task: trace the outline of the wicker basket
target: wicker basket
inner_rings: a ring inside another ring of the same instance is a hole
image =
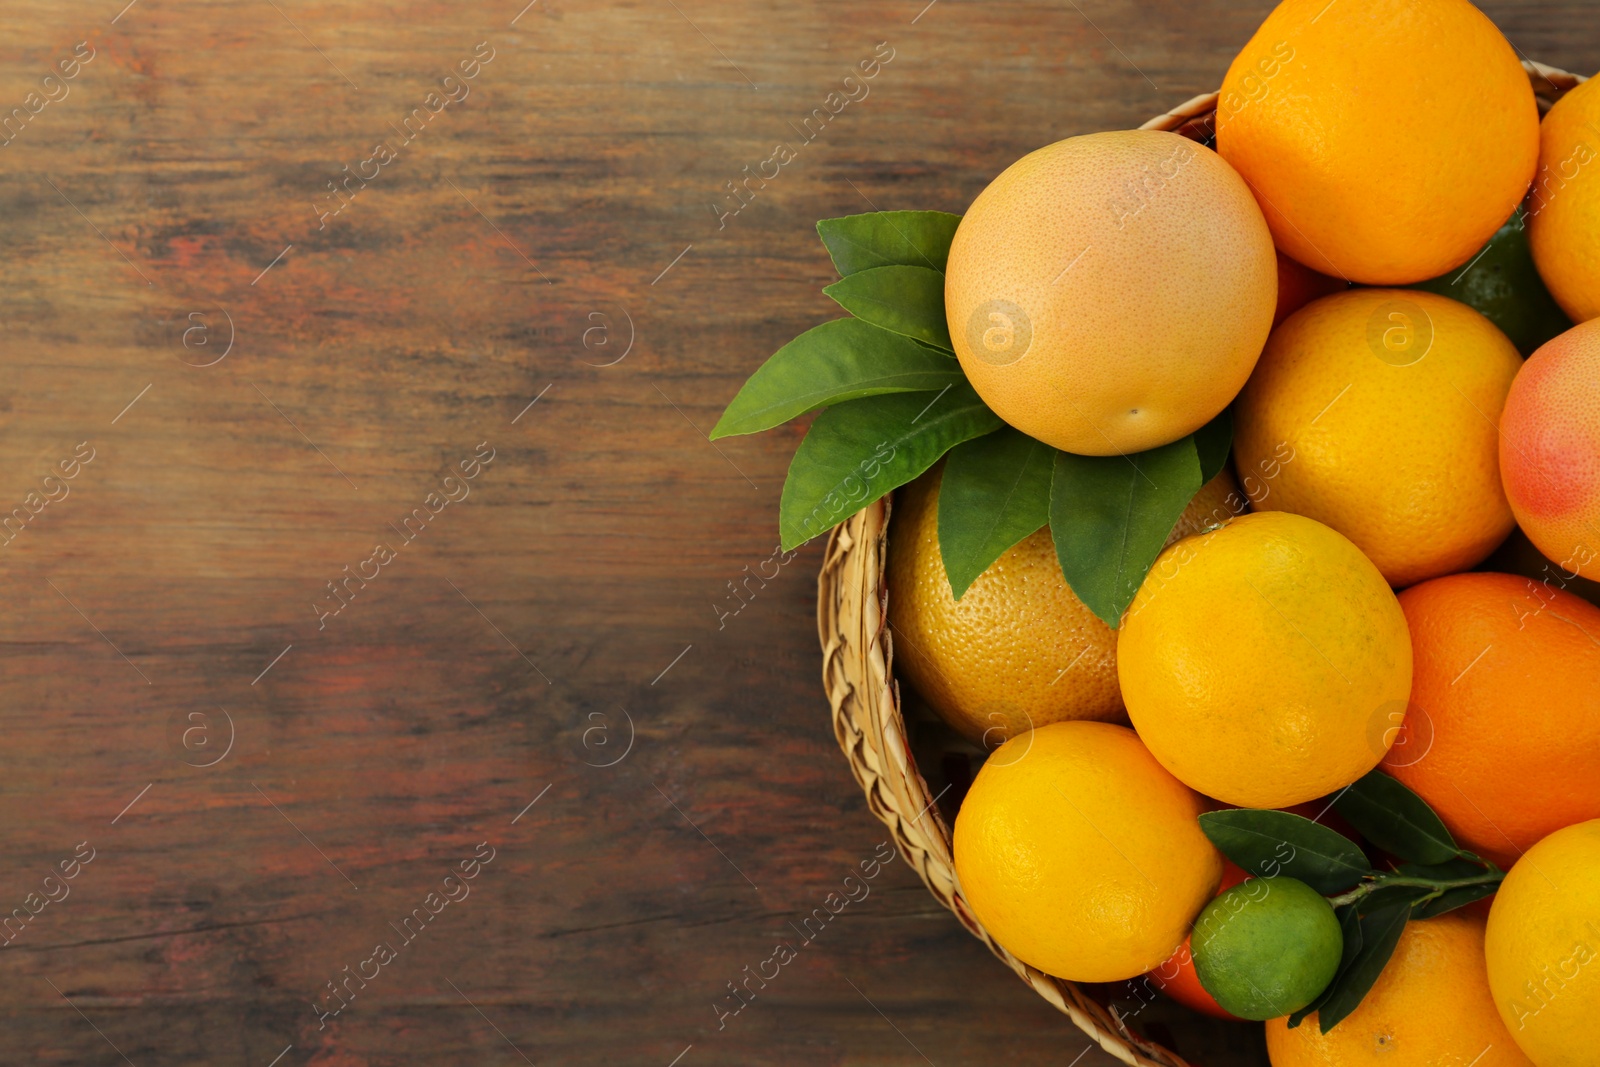
[[[818,586],[818,625],[823,654],[823,679],[832,709],[834,732],[874,815],[888,827],[902,856],[917,871],[933,895],[1018,976],[1121,1062],[1138,1067],[1192,1067],[1186,1060],[1133,1032],[1112,1008],[1100,1005],[1073,984],[1029,967],[999,944],[974,916],[962,894],[953,865],[950,827],[956,806],[948,783],[936,793],[919,770],[893,670],[893,644],[887,624],[886,537],[892,501],[886,496],[835,528],[829,538]],[[1197,97],[1145,123],[1143,128],[1174,131],[1202,142],[1211,134],[1217,93]],[[1543,111],[1584,79],[1538,63],[1523,62]]]

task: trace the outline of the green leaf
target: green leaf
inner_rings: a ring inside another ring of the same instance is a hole
[[[1192,436],[1167,445],[1127,456],[1094,457],[1056,452],[1050,495],[1050,526],[1061,570],[1075,594],[1100,618],[1114,629],[1182,513],[1202,484],[1199,460]]]
[[[1487,883],[1478,885],[1464,886],[1448,890],[1433,900],[1414,908],[1413,917],[1419,919],[1427,919],[1441,915],[1493,894],[1499,890],[1499,883]]]
[[[1423,864],[1441,864],[1460,856],[1460,851],[1446,827],[1425,801],[1396,779],[1375,769],[1347,788],[1334,802],[1335,809],[1373,845],[1402,859]]]
[[[1489,868],[1487,864],[1466,859],[1456,858],[1437,864],[1400,863],[1396,869],[1397,874],[1408,877],[1429,879],[1437,881],[1450,881],[1484,875]]]
[[[914,265],[944,272],[950,244],[962,216],[936,211],[889,211],[868,213],[823,220],[817,223],[818,232],[839,274],[844,277],[866,269],[891,265]]]
[[[826,322],[805,332],[778,350],[748,379],[711,432],[711,439],[763,431],[816,408],[874,395],[914,391],[936,391],[966,381],[955,358],[858,319],[846,318]]]
[[[1363,944],[1359,918],[1354,904],[1348,904],[1335,909],[1340,922],[1343,943],[1340,963],[1334,978],[1318,997],[1306,1006],[1290,1015],[1287,1023],[1288,1029],[1298,1027],[1305,1018],[1318,1010],[1339,984],[1340,977],[1346,973],[1358,954]]]
[[[1427,887],[1379,884],[1362,899],[1355,902],[1358,913],[1363,916],[1392,907],[1400,906],[1411,907],[1433,891]]]
[[[1203,832],[1227,857],[1250,874],[1266,877],[1290,877],[1304,882],[1325,896],[1350,888],[1371,872],[1371,865],[1359,847],[1334,830],[1295,814],[1275,810],[1240,809],[1209,812],[1198,817]]]
[[[907,265],[891,265],[860,270],[824,288],[825,293],[858,318],[897,333],[953,352],[944,308],[944,274],[927,267]]]
[[[1532,256],[1521,206],[1472,260],[1442,276],[1408,286],[1442,295],[1472,306],[1502,330],[1526,357],[1547,341],[1571,328],[1572,323],[1546,289]]]
[[[1218,475],[1226,465],[1232,447],[1233,431],[1231,408],[1224,408],[1222,412],[1211,421],[1193,434],[1201,469],[1202,485]]]
[[[1051,479],[1054,449],[1008,426],[951,449],[941,476],[938,510],[938,539],[952,594],[959,601],[974,580],[1007,550],[1048,523]]]
[[[1402,902],[1362,915],[1358,918],[1361,944],[1347,968],[1341,970],[1325,992],[1318,1010],[1320,1031],[1325,1034],[1354,1011],[1375,982],[1393,953],[1410,914],[1410,904]]]
[[[790,464],[780,503],[780,540],[786,552],[823,532],[877,498],[921,474],[954,445],[997,430],[1003,424],[964,381],[937,395],[907,393],[870,397],[831,406],[816,418]]]
[[[1413,917],[1419,919],[1432,918],[1493,894],[1498,889],[1504,874],[1495,866],[1463,852],[1464,858],[1452,859],[1439,864],[1401,863],[1396,870],[1396,875],[1407,878],[1424,879],[1446,883],[1454,881],[1477,880],[1474,884],[1456,886],[1446,889],[1433,899],[1413,906]]]

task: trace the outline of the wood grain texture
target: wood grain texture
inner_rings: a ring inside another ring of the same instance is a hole
[[[0,160],[0,514],[23,508],[0,545],[0,910],[32,915],[0,952],[0,1064],[73,1064],[866,1064],[1109,1063],[991,960],[895,861],[722,1028],[715,1005],[884,841],[834,746],[816,673],[813,545],[733,609],[729,583],[772,568],[778,493],[798,429],[710,444],[703,435],[745,374],[787,338],[836,312],[819,290],[832,276],[812,222],[873,207],[960,210],[1012,158],[1068,134],[1130,126],[1214,84],[1269,4],[787,0],[754,4],[699,0],[330,3],[319,0],[3,0],[0,116],[14,116]],[[1594,4],[1569,1],[1485,5],[1524,54],[1585,73],[1600,66]],[[894,50],[864,99],[851,103],[734,216],[724,187],[767,158],[881,41]],[[1259,1037],[1156,1004],[1139,1016],[1181,1052],[1205,1064],[1260,1063]],[[407,944],[393,929],[482,841],[496,857]],[[403,947],[325,1026],[312,1004],[383,940]],[[495,457],[416,533],[397,530],[482,443]],[[394,154],[336,217],[328,190],[383,142]],[[494,55],[437,115],[425,101],[485,41]],[[44,878],[84,841],[95,856],[43,906]],[[82,41],[94,54],[69,82],[41,83]],[[68,482],[51,473],[83,441],[94,455]],[[328,585],[365,566],[336,616]]]

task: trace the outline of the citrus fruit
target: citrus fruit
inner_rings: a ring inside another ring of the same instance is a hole
[[[1245,381],[1270,328],[1276,296],[1274,249],[1262,215],[1243,180],[1211,150],[1171,132],[1117,131],[1074,137],[1038,150],[1010,165],[975,200],[955,231],[946,269],[945,298],[950,335],[964,371],[979,395],[1003,420],[1032,437],[1069,452],[1099,456],[1140,451],[1176,440],[1204,425],[1227,405]]]
[[[1110,982],[1135,977],[1164,960],[1183,939],[1194,917],[1217,889],[1223,859],[1201,831],[1196,818],[1205,809],[1201,798],[1161,768],[1131,729],[1113,724],[1079,721],[1051,724],[1014,738],[989,755],[958,812],[953,839],[954,861],[962,892],[976,919],[1009,951],[1038,970],[1072,981]]]
[[[1212,995],[1201,983],[1195,967],[1191,932],[1173,954],[1146,976],[1150,985],[1191,1009],[1219,1018],[1234,1020],[1239,1018],[1220,1006]],[[1219,893],[1238,885],[1249,877],[1244,870],[1225,858]]]
[[[1191,934],[1170,957],[1146,976],[1146,987],[1156,989],[1192,1009],[1214,1017],[1233,1020],[1239,1018],[1221,1007],[1201,983],[1195,971]],[[1355,830],[1334,811],[1326,797],[1315,801],[1291,806],[1285,810],[1323,824],[1353,840],[1360,838]],[[1219,887],[1219,893],[1240,884],[1250,875],[1225,857],[1223,874]],[[1264,867],[1258,873],[1269,875],[1276,872]],[[1213,802],[1209,806],[1215,808],[1229,807]]]
[[[1600,579],[1600,323],[1592,320],[1565,333],[1538,349],[1522,368],[1511,388],[1501,420],[1499,459],[1504,488],[1517,521],[1541,552],[1567,572]]]
[[[1527,221],[1520,207],[1466,266],[1414,286],[1462,302],[1483,314],[1501,330],[1525,357],[1532,354],[1538,347],[1573,326],[1569,319],[1552,297],[1538,274],[1529,246]]]
[[[1572,319],[1581,322],[1600,316],[1600,249],[1594,237],[1600,230],[1600,78],[1575,87],[1550,109],[1541,126],[1539,166],[1529,207],[1530,245],[1540,273],[1555,299]]]
[[[1317,273],[1280,252],[1276,252],[1278,271],[1278,294],[1273,323],[1274,328],[1292,313],[1313,300],[1348,288],[1348,282]]]
[[[1585,578],[1549,559],[1538,550],[1519,526],[1481,565],[1482,570],[1513,574],[1533,579],[1537,582],[1570,592],[1593,604],[1600,605],[1600,582]]]
[[[1499,477],[1497,419],[1522,360],[1514,347],[1483,315],[1458,302],[1426,292],[1358,288],[1321,299],[1301,309],[1276,329],[1234,410],[1237,459],[1241,472],[1277,460],[1277,471],[1265,496],[1251,494],[1259,509],[1291,511],[1318,519],[1345,534],[1370,557],[1391,585],[1399,586],[1472,567],[1508,535],[1514,520]]]
[[[1494,573],[1470,573],[1439,578],[1404,591],[1399,598],[1410,630],[1414,666],[1411,704],[1384,768],[1428,801],[1462,846],[1505,866],[1549,832],[1577,821],[1600,818],[1600,774],[1595,773],[1600,746],[1600,609],[1571,594],[1525,578]]]
[[[1121,720],[1124,716],[1115,665],[1116,634],[1079,600],[1063,578],[1049,530],[1041,529],[1012,547],[972,583],[960,601],[954,600],[939,549],[937,522],[941,464],[895,494],[888,558],[889,618],[895,644],[895,668],[940,717],[974,743],[993,747],[1028,728],[1069,719]],[[1172,541],[1228,517],[1243,504],[1226,469],[1198,492],[1171,534]]]
[[[1493,902],[1487,928],[1486,955],[1489,987],[1501,1018],[1522,1051],[1540,1067],[1586,1067],[1596,1062],[1595,1021],[1600,1014],[1600,821],[1589,821],[1560,829],[1533,846],[1509,872]]]
[[[1392,956],[1357,1008],[1324,1035],[1316,1012],[1292,1030],[1284,1017],[1269,1021],[1265,1028],[1271,1067],[1532,1067],[1513,1042],[1493,1009],[1484,960],[1484,920],[1457,911],[1433,919],[1407,922]]]
[[[1539,118],[1533,91],[1514,51],[1491,21],[1464,0],[1286,0],[1275,8],[1231,65],[1222,85],[1216,117],[1218,152],[1244,176],[1260,202],[1278,247],[1318,272],[1366,284],[1396,285],[1422,281],[1467,261],[1511,214],[1532,181],[1539,152]]]
[[[1202,984],[1224,1010],[1242,1019],[1264,1020],[1295,1012],[1315,999],[1334,977],[1341,961],[1343,942],[1340,923],[1327,899],[1303,882],[1290,878],[1253,878],[1223,892],[1203,910],[1196,921],[1192,939],[1195,967]]]
[[[1183,782],[1211,797],[1245,807],[1281,807],[1335,792],[1374,768],[1394,738],[1394,731],[1373,727],[1394,707],[1404,707],[1411,685],[1411,644],[1399,603],[1377,569],[1346,537],[1312,519],[1280,511],[1248,514],[1171,545],[1157,559],[1129,609],[1118,635],[1118,676],[1130,719],[1157,760]]]

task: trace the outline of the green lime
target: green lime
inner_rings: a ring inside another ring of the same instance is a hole
[[[1191,944],[1196,973],[1202,985],[1227,1012],[1246,1020],[1267,1020],[1295,1012],[1315,999],[1330,984],[1341,961],[1343,940],[1339,921],[1328,901],[1305,883],[1287,877],[1250,879],[1220,894],[1202,911],[1195,924]]]
[[[1449,297],[1473,307],[1500,328],[1526,358],[1543,343],[1571,328],[1572,324],[1550,295],[1538,273],[1530,251],[1523,213],[1520,206],[1473,260],[1440,277],[1409,286]]]

